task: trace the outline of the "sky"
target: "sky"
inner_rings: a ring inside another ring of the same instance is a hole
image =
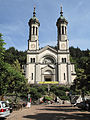
[[[63,10],[63,16],[67,19],[68,23],[67,31],[68,31],[69,46],[78,47],[82,50],[90,49],[90,5],[90,0],[0,0],[0,33],[4,34],[3,35],[3,39],[4,39],[6,44],[5,47],[7,49],[10,47],[14,47],[19,50],[24,51],[28,49],[29,29],[28,22],[31,17],[32,19],[33,13],[33,7],[36,6],[36,16],[38,19],[40,23],[39,32],[39,43],[40,47],[43,47],[47,45],[53,46],[57,45],[57,31],[56,22],[57,20],[60,16],[60,7],[62,4]]]

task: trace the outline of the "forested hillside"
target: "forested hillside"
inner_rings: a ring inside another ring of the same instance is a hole
[[[73,61],[76,65],[75,64],[76,68],[77,71],[77,68],[86,69],[86,64],[89,65],[90,61],[90,50],[89,49],[85,50],[79,50],[81,49],[77,47],[77,48],[72,47],[68,48],[70,49],[71,61],[72,63]]]
[[[88,66],[90,62],[90,50],[89,49],[85,50],[81,50],[81,49],[77,47],[77,48],[72,47],[68,48],[70,49],[70,56],[71,54],[70,58],[71,62],[75,63],[76,72],[78,68],[83,69],[87,69],[86,66],[87,65]],[[8,48],[10,49],[5,50],[4,59],[4,61],[10,64],[14,63],[15,60],[18,60],[21,66],[25,64],[26,64],[26,51],[19,51],[13,47]]]
[[[71,62],[72,62],[76,63],[78,68],[84,68],[85,67],[84,64],[88,62],[89,62],[90,52],[90,50],[89,49],[85,50],[81,50],[81,49],[77,47],[77,48],[72,47],[68,48],[70,49],[70,53],[71,57],[70,55]],[[7,62],[11,64],[17,59],[20,63],[21,65],[26,64],[26,51],[19,51],[13,47],[8,48],[10,49],[5,50],[5,54],[4,57],[5,62]]]
[[[4,59],[4,61],[10,64],[14,63],[15,60],[18,60],[21,66],[22,65],[26,64],[26,51],[19,51],[13,47],[8,48],[10,49],[5,50]]]

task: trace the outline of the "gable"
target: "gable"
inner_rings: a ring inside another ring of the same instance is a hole
[[[46,46],[40,50],[39,49],[39,53],[41,53],[47,50],[51,51],[52,52],[57,53],[57,51],[53,48],[48,45],[49,46]]]

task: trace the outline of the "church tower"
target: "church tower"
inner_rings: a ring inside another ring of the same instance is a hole
[[[28,46],[28,50],[32,51],[35,50],[33,51],[39,50],[39,39],[38,41],[39,37],[39,28],[40,24],[38,19],[36,17],[35,7],[34,6],[33,16],[29,21],[28,23],[30,28],[29,29],[29,35]]]
[[[56,23],[57,29],[58,38],[57,36],[58,40],[58,50],[61,51],[68,51],[69,49],[68,41],[67,36],[67,28],[68,22],[63,16],[62,5],[61,8],[60,16],[57,21]]]
[[[57,50],[58,54],[57,52],[58,56],[57,54],[58,67],[58,71],[57,74],[58,72],[57,78],[59,79],[59,83],[61,84],[65,83],[63,84],[70,84],[71,82],[71,68],[70,57],[69,48],[67,34],[67,28],[68,22],[63,15],[62,6],[61,7],[60,16],[57,20],[56,24],[57,28],[57,44],[58,52]]]

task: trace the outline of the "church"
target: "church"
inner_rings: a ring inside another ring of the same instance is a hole
[[[36,16],[35,7],[33,13],[33,17],[29,20],[28,24],[29,26],[29,35],[28,46],[27,55],[26,72],[26,78],[28,79],[28,83],[31,84],[56,84],[67,85],[71,85],[76,76],[75,68],[73,63],[70,63],[70,56],[69,47],[69,43],[67,35],[67,28],[68,22],[64,16],[63,15],[62,7],[61,6],[60,16],[57,20],[56,24],[57,28],[57,49],[48,45],[40,49],[39,46],[39,31],[40,23]]]

